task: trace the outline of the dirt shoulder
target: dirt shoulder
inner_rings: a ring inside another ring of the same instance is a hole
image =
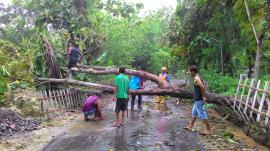
[[[49,121],[43,122],[42,124],[42,128],[31,132],[12,136],[12,137],[1,140],[0,145],[0,150],[3,151],[25,151],[36,150],[40,150],[52,140],[53,138],[62,133],[75,123],[81,116],[80,112],[75,112],[71,113],[67,113]]]

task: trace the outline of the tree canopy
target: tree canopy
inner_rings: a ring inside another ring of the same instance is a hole
[[[114,66],[125,66],[131,68],[142,66],[144,70],[157,74],[163,66],[167,66],[171,74],[184,73],[188,66],[194,64],[198,65],[203,74],[209,81],[214,78],[210,74],[217,77],[221,74],[225,77],[237,79],[239,74],[247,72],[250,77],[255,70],[259,72],[259,78],[263,78],[270,72],[269,63],[270,58],[269,43],[269,18],[269,2],[265,0],[253,0],[249,1],[237,0],[178,0],[176,10],[165,8],[147,13],[143,16],[139,15],[144,7],[142,3],[130,3],[120,0],[45,0],[14,0],[11,6],[0,5],[0,95],[2,100],[5,93],[8,89],[31,87],[36,86],[33,82],[35,77],[49,77],[50,75],[44,52],[43,41],[42,37],[48,40],[56,54],[56,58],[58,66],[67,66],[68,58],[65,54],[69,43],[75,43],[83,54],[82,64],[91,65]],[[82,80],[94,80],[91,76],[81,72],[76,78]],[[255,30],[261,43],[260,47],[261,56],[257,58],[258,45],[254,31]],[[259,69],[253,67],[259,62]],[[247,5],[250,13],[250,17],[247,13]]]

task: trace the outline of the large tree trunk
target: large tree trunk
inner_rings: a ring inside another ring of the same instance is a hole
[[[171,88],[173,87],[164,89],[158,88],[153,88],[145,89],[134,91],[130,91],[130,94],[134,94],[151,95],[165,95],[182,98],[188,99],[192,99],[194,94],[193,93],[191,90],[182,88]],[[93,83],[80,81],[71,79],[62,79],[44,78],[40,78],[37,80],[42,81],[44,81],[56,83],[60,83],[77,85],[89,87],[103,90],[104,91],[111,93],[113,93],[113,92],[115,88],[114,86],[105,85]],[[226,96],[222,96],[211,93],[207,93],[207,96],[208,102],[213,103],[224,105],[230,105],[232,102],[232,98]]]
[[[88,73],[98,75],[118,74],[119,74],[118,69],[116,68],[108,68],[96,66],[90,67],[91,66],[81,65],[81,68],[71,68],[71,71],[78,72]],[[136,70],[126,69],[125,72],[125,74],[132,75],[136,75],[141,77],[144,78],[148,79],[154,82],[159,85],[160,88],[165,88],[166,86],[162,79],[155,75],[144,71],[140,71]],[[67,70],[66,66],[65,68],[64,66],[63,69]]]

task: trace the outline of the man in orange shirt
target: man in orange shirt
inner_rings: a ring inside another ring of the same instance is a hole
[[[167,74],[167,69],[168,68],[164,67],[162,68],[162,72],[159,76],[165,83],[166,87],[169,86],[170,81],[170,77],[168,73]],[[160,103],[163,104],[165,100],[165,97],[163,96],[158,96],[156,99],[156,103]]]

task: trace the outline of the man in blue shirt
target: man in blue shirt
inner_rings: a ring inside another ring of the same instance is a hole
[[[139,76],[135,76],[137,75],[133,76],[132,76],[130,80],[129,89],[132,90],[138,90],[143,88],[143,79]],[[130,95],[132,96],[131,105],[131,111],[134,111],[134,107],[135,103],[136,95]],[[138,95],[138,109],[140,110],[142,109],[141,104],[142,100],[142,96],[140,95]],[[141,70],[141,67],[136,68],[139,70]]]

